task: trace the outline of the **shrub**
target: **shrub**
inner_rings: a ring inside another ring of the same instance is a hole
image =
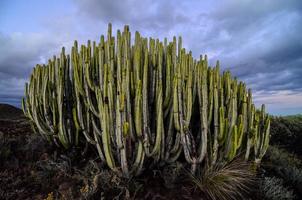
[[[295,198],[293,191],[283,186],[283,180],[275,177],[266,177],[261,181],[260,185],[260,189],[265,199],[270,200],[290,200]]]
[[[280,117],[272,117],[271,120],[271,136],[272,134],[271,144],[280,146],[293,153],[300,155],[298,156],[302,156],[302,149],[300,148],[302,141],[302,115],[294,115],[296,116]]]
[[[282,179],[286,185],[290,186],[295,189],[295,191],[302,195],[302,171],[301,169],[302,165],[302,161],[296,157],[295,156],[294,154],[289,153],[282,149],[277,148],[273,146],[270,146],[267,153],[265,157],[265,164],[264,162],[265,169],[269,170],[272,174]]]

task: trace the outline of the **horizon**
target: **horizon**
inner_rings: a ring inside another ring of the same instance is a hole
[[[69,0],[59,3],[61,1],[40,1],[36,0],[22,1],[12,0],[0,1],[0,103],[6,103],[20,108],[20,104],[24,91],[24,84],[28,81],[31,71],[36,64],[43,64],[51,57],[58,54],[64,45],[68,51],[75,40],[82,44],[89,40],[97,41],[101,34],[107,34],[107,23],[112,23],[114,33],[125,25],[129,25],[132,33],[138,31],[145,37],[159,38],[163,40],[166,36],[169,40],[174,36],[182,36],[184,48],[192,51],[195,58],[207,53],[211,67],[219,59],[222,71],[228,70],[240,80],[244,81],[253,92],[253,98],[256,105],[266,104],[267,112],[273,115],[293,115],[302,113],[302,39],[300,35],[302,30],[302,2],[295,0],[284,1],[278,0],[253,1],[249,0],[240,1],[230,0],[220,3],[216,1],[207,1],[202,3],[193,1],[137,1],[133,0],[121,1],[103,1],[89,0],[85,1]]]

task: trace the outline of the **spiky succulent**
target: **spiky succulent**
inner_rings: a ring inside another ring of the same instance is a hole
[[[245,152],[245,159],[250,159],[250,150],[254,149],[253,153],[254,159],[258,162],[264,154],[268,146],[269,138],[269,118],[264,109],[257,110],[253,104],[251,91],[247,89],[245,84],[232,77],[229,71],[220,73],[219,62],[212,68],[208,66],[207,56],[202,56],[198,59],[193,58],[191,51],[187,52],[182,46],[182,39],[174,37],[171,42],[144,38],[136,31],[134,45],[131,44],[131,34],[127,25],[123,32],[117,31],[116,37],[112,36],[111,24],[109,24],[107,38],[102,35],[98,44],[88,41],[87,46],[83,45],[79,47],[76,40],[71,50],[71,56],[65,54],[64,47],[59,58],[55,57],[45,65],[38,65],[34,68],[29,84],[26,84],[23,102],[24,113],[35,124],[36,128],[44,137],[60,146],[67,148],[86,141],[96,146],[100,157],[111,169],[127,176],[139,174],[143,168],[146,159],[158,162],[174,162],[182,156],[191,166],[193,172],[203,161],[213,165],[217,162],[228,162],[241,152]]]

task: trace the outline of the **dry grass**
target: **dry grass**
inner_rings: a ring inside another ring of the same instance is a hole
[[[251,168],[250,163],[237,159],[230,163],[222,165],[217,165],[204,169],[196,175],[194,175],[188,172],[189,176],[195,190],[198,189],[209,199],[217,200],[216,199],[222,200],[237,199],[246,199],[245,196],[249,193],[251,188],[255,183],[255,174]]]

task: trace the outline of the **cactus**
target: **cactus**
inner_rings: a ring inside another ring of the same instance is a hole
[[[193,172],[204,163],[213,165],[217,162],[229,162],[237,155],[244,152],[246,160],[250,160],[252,152],[256,162],[260,161],[268,148],[270,122],[263,105],[262,110],[257,110],[253,104],[251,90],[247,89],[245,84],[232,77],[229,71],[220,74],[219,61],[214,68],[209,67],[206,55],[196,59],[182,47],[182,37],[177,40],[175,36],[171,42],[166,39],[162,42],[158,40],[144,38],[136,31],[134,45],[131,44],[131,34],[127,25],[122,32],[118,30],[115,38],[112,34],[112,27],[109,23],[107,37],[101,35],[99,43],[88,41],[86,45],[79,46],[76,40],[71,50],[71,57],[65,54],[64,47],[59,58],[54,57],[47,65],[37,65],[34,69],[29,82],[25,87],[25,97],[22,102],[24,113],[34,123],[34,128],[48,140],[67,149],[76,146],[80,146],[86,142],[96,147],[101,160],[114,171],[126,177],[140,174],[146,161],[161,162],[175,162],[182,154]]]
[[[48,140],[53,142],[58,145],[61,145],[68,148],[74,144],[77,145],[79,142],[79,131],[75,131],[76,127],[73,115],[73,106],[74,104],[72,83],[69,77],[70,71],[70,57],[65,55],[65,49],[63,48],[59,59],[55,57],[51,60],[48,61],[48,65],[46,66],[37,65],[32,74],[30,80],[30,84],[25,84],[25,93],[26,99],[22,99],[23,110],[26,116],[34,123],[37,130]]]
[[[258,163],[259,163],[266,152],[267,149],[269,144],[270,130],[270,122],[268,114],[265,113],[265,105],[262,105],[261,110],[257,112],[259,115],[259,120],[258,129],[256,132],[254,140],[254,148],[255,162]]]

